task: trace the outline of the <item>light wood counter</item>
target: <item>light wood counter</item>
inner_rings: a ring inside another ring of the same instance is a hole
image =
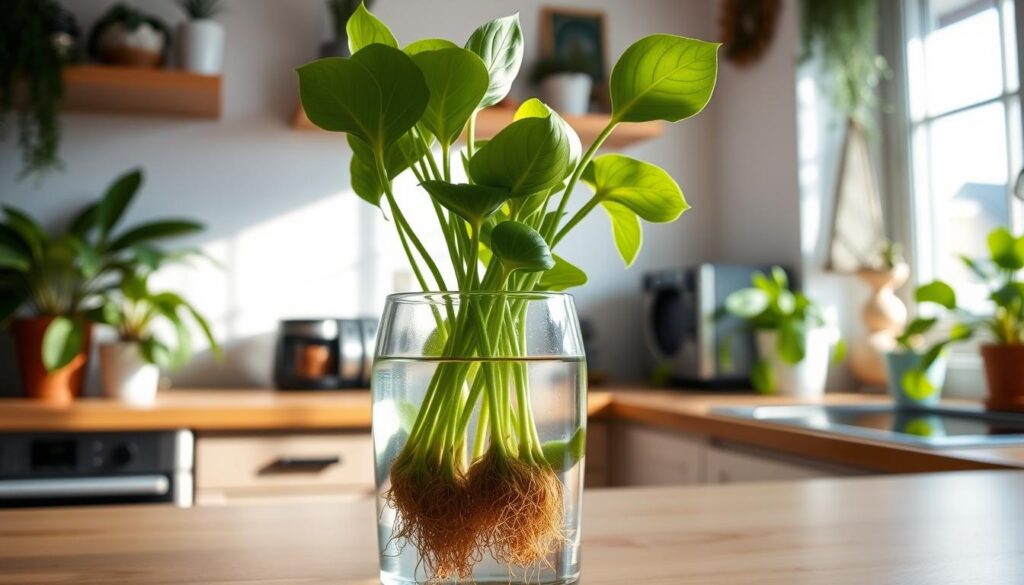
[[[613,388],[594,388],[588,395],[588,411],[593,420],[626,421],[734,442],[846,466],[880,472],[921,472],[1000,468],[1024,468],[1024,446],[931,450],[717,415],[710,410],[724,406],[746,406],[793,403],[792,399],[744,394],[715,394],[668,390]],[[239,432],[349,430],[367,430],[371,422],[370,394],[364,390],[324,392],[278,392],[267,390],[161,390],[156,403],[150,406],[133,406],[105,399],[82,399],[68,406],[54,406],[30,400],[14,399],[0,400],[0,431],[101,431],[187,428],[199,432]],[[827,394],[823,402],[830,404],[886,403],[885,396],[860,394]]]
[[[969,472],[957,473],[716,486],[602,490],[586,492],[584,498],[582,580],[586,585],[799,584],[1002,585],[1021,582],[1024,562],[1024,472]],[[353,502],[180,510],[156,507],[0,510],[0,584],[75,582],[99,584],[318,584],[367,585],[378,583],[374,504],[369,498]]]

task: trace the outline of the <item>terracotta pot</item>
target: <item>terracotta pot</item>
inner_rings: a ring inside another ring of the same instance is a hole
[[[23,391],[27,397],[55,403],[68,403],[81,394],[87,369],[91,338],[91,327],[85,327],[83,350],[68,365],[54,372],[47,372],[42,361],[42,342],[45,332],[53,317],[17,319],[12,323],[12,330],[14,335],[19,368],[21,374]]]
[[[997,410],[1024,411],[1024,345],[1007,345],[983,344],[981,348],[988,390],[988,397],[985,404],[989,410]]]

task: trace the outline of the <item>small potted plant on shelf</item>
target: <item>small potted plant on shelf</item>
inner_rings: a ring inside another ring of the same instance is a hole
[[[102,199],[85,207],[72,221],[65,232],[53,236],[27,214],[12,207],[4,207],[5,219],[0,225],[0,322],[12,324],[23,388],[28,396],[55,402],[67,402],[81,393],[91,344],[91,310],[99,306],[102,293],[116,281],[118,269],[146,252],[152,242],[165,238],[193,233],[202,228],[197,223],[184,220],[152,221],[120,230],[116,230],[142,181],[142,171],[134,170],[115,180]]]
[[[177,369],[187,364],[192,355],[192,335],[187,322],[191,321],[199,328],[216,357],[220,359],[220,349],[205,318],[180,294],[168,291],[156,292],[150,290],[149,277],[165,261],[182,259],[192,254],[188,250],[172,254],[150,250],[139,262],[123,265],[120,279],[112,290],[103,295],[100,306],[92,311],[92,318],[95,322],[110,326],[117,332],[117,341],[100,344],[101,379],[103,392],[106,396],[130,403],[144,404],[153,402],[159,385],[160,368]],[[168,342],[154,331],[162,322],[173,332],[173,342]]]
[[[188,16],[188,20],[179,25],[177,43],[179,66],[184,70],[205,75],[216,75],[222,72],[223,56],[225,41],[224,26],[212,18],[221,11],[222,5],[220,0],[180,0],[179,4]]]
[[[567,58],[552,56],[543,57],[534,64],[531,76],[532,84],[539,86],[543,100],[553,108],[565,114],[574,115],[586,114],[589,110],[593,80],[591,73],[594,67],[593,61],[577,54]]]
[[[896,348],[885,355],[887,382],[890,395],[898,407],[910,407],[933,406],[939,401],[945,378],[947,361],[945,355],[946,346],[960,334],[955,329],[950,337],[935,344],[926,351],[920,352],[924,336],[938,324],[938,317],[917,315],[896,338]],[[936,281],[917,288],[914,296],[918,305],[933,304],[937,307],[952,311],[957,309],[955,292],[948,284]]]
[[[820,397],[824,393],[830,354],[834,346],[833,359],[839,361],[844,355],[844,346],[826,320],[823,311],[804,294],[790,290],[788,277],[782,268],[774,266],[768,275],[758,272],[752,278],[752,287],[732,292],[724,302],[725,312],[744,319],[754,332],[758,357],[751,368],[751,381],[757,391],[809,398]]]
[[[907,375],[909,384],[924,384],[926,380],[925,371],[947,344],[970,338],[981,329],[989,334],[989,339],[980,346],[988,389],[987,407],[992,410],[1024,411],[1024,283],[1017,274],[1024,268],[1024,236],[1016,237],[1001,226],[989,233],[987,239],[989,259],[981,260],[961,257],[967,268],[989,288],[988,300],[992,303],[992,314],[979,316],[957,308],[959,319],[947,338],[934,345],[921,361],[920,365]],[[945,306],[956,307],[956,296],[948,284],[937,281],[931,285],[945,292]]]
[[[133,7],[118,3],[110,8],[93,27],[88,40],[88,51],[90,56],[98,62],[114,65],[132,67],[155,68],[164,64],[171,40],[169,30],[163,22],[154,16],[148,15]]]

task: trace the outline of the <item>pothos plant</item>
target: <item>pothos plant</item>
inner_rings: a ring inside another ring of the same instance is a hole
[[[929,396],[937,390],[930,384],[925,373],[950,344],[966,340],[974,336],[979,330],[986,331],[994,342],[1000,345],[1024,345],[1024,283],[1018,275],[1024,267],[1024,236],[1016,237],[1005,228],[999,227],[987,235],[988,259],[977,259],[961,256],[961,262],[989,289],[988,300],[994,305],[991,314],[978,315],[959,307],[955,290],[946,282],[937,280],[922,286],[914,293],[917,301],[935,304],[952,312],[955,320],[947,335],[935,342],[924,352],[917,366],[906,373],[902,381],[904,389],[913,397]],[[938,322],[937,317],[918,317],[909,324],[905,334],[920,336],[931,330]]]
[[[201,225],[189,220],[179,219],[154,220],[121,229],[120,224],[143,181],[142,170],[135,169],[114,180],[100,200],[87,205],[73,218],[66,231],[52,236],[37,222],[24,212],[9,206],[4,207],[5,219],[0,225],[0,323],[5,323],[26,305],[38,317],[53,317],[45,333],[41,350],[43,364],[50,372],[69,364],[83,348],[92,310],[98,307],[104,294],[115,287],[122,272],[164,254],[155,244],[164,239],[193,233],[202,229]]]
[[[752,277],[752,287],[738,290],[727,296],[724,303],[724,312],[744,319],[753,331],[772,331],[776,333],[774,350],[784,363],[794,365],[804,361],[807,351],[807,330],[827,325],[822,309],[802,293],[790,290],[788,277],[781,267],[773,266],[768,275],[756,271]],[[751,366],[751,381],[757,390],[764,393],[775,392],[775,375],[767,356],[760,356]],[[843,360],[845,345],[840,340],[833,352],[833,361]],[[730,343],[723,343],[721,350],[726,364],[730,361]]]
[[[523,103],[507,126],[486,141],[477,138],[475,121],[479,110],[497,104],[508,94],[523,59],[523,39],[517,15],[496,19],[475,30],[463,47],[445,39],[420,39],[402,48],[390,30],[362,6],[346,24],[352,58],[325,58],[298,68],[301,102],[311,121],[322,129],[346,133],[352,152],[350,175],[354,192],[370,204],[387,210],[420,288],[427,291],[559,291],[586,283],[585,273],[552,251],[597,206],[607,211],[618,251],[628,266],[641,248],[641,221],[672,222],[688,208],[679,186],[665,171],[649,163],[619,154],[594,155],[619,125],[659,120],[675,122],[698,114],[710,100],[717,74],[717,44],[660,33],[642,39],[625,50],[610,75],[611,114],[607,124],[585,151],[577,134],[556,112],[534,98]],[[541,445],[528,403],[523,373],[513,364],[484,362],[479,368],[441,360],[407,439],[392,465],[387,501],[397,514],[393,537],[414,544],[432,579],[467,578],[485,552],[509,566],[530,566],[542,561],[561,543],[562,487],[556,473],[582,456],[582,429],[569,441]],[[485,306],[466,294],[461,302],[434,314],[441,356],[517,355],[525,319],[523,303]],[[430,255],[394,194],[393,179],[405,170],[413,173],[431,204],[447,247],[442,257]],[[470,419],[479,404],[483,410],[476,435],[486,438],[468,453],[466,442]],[[590,188],[591,196],[570,217],[570,199],[580,181]],[[458,181],[452,171],[453,158],[463,163],[468,180]],[[465,150],[453,157],[453,148],[465,133]],[[447,262],[455,279],[445,278],[441,268]]]

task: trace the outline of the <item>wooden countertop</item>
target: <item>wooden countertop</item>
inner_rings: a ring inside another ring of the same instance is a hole
[[[753,484],[586,491],[584,497],[582,583],[589,585],[786,584],[1002,585],[1022,582],[1024,561],[1024,472],[989,471]],[[370,499],[341,503],[201,508],[182,510],[154,506],[0,511],[0,584],[68,582],[102,584],[317,584],[366,585],[378,583],[374,504]]]
[[[699,393],[673,390],[610,388],[591,390],[587,398],[590,418],[634,422],[712,438],[718,441],[730,441],[855,468],[884,472],[919,472],[1009,468],[1024,468],[1024,446],[931,450],[729,417],[711,412],[714,407],[794,404],[794,399],[743,394]],[[267,390],[161,390],[155,405],[135,406],[105,399],[82,399],[63,407],[22,399],[0,400],[0,431],[103,431],[187,428],[199,432],[242,431],[256,432],[273,431],[364,430],[370,427],[371,409],[369,392],[364,390],[322,392],[278,392]],[[864,404],[888,402],[885,396],[861,394],[826,394],[824,404]]]

